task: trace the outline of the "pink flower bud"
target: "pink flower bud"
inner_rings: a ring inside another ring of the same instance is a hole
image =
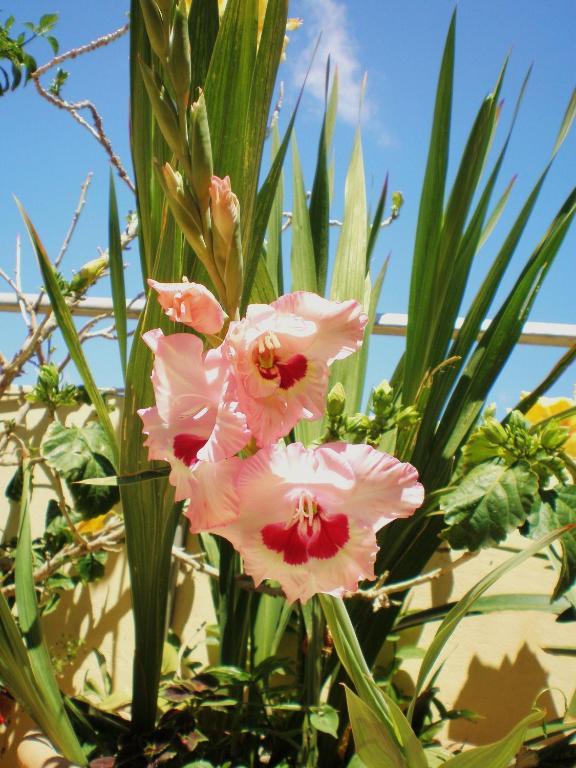
[[[235,228],[239,218],[239,202],[237,196],[231,191],[230,179],[227,175],[223,180],[216,176],[212,176],[210,188],[210,207],[213,227],[217,230],[221,243],[228,249],[231,245]]]
[[[204,334],[216,334],[222,329],[226,316],[215,296],[203,285],[191,282],[173,283],[161,283],[149,278],[148,283],[158,294],[158,299],[167,316],[174,321],[180,322]]]

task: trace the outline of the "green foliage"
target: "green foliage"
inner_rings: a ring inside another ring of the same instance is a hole
[[[30,392],[26,395],[26,399],[31,403],[48,407],[52,411],[60,407],[74,407],[82,400],[82,394],[76,385],[63,384],[62,375],[58,367],[52,363],[41,365],[39,372],[37,382]]]
[[[43,15],[37,24],[30,22],[24,22],[23,27],[28,31],[28,37],[24,31],[14,36],[13,28],[15,20],[13,16],[9,16],[0,28],[0,62],[5,61],[10,67],[10,72],[7,71],[6,67],[0,64],[0,97],[10,90],[14,91],[21,83],[24,76],[24,84],[26,84],[37,67],[35,59],[28,52],[26,48],[35,38],[42,37],[48,42],[55,56],[59,49],[58,41],[51,33],[58,19],[58,13],[49,13]]]
[[[99,478],[115,475],[113,451],[105,431],[99,423],[91,423],[83,427],[65,426],[55,421],[48,429],[42,443],[41,452],[48,463],[66,482],[73,497],[76,508],[86,519],[107,513],[119,500],[119,493],[116,487],[80,484],[77,482],[90,478]]]
[[[558,485],[548,490],[541,492],[539,501],[533,507],[528,518],[528,525],[524,532],[531,538],[537,538],[561,526],[576,526],[576,485],[562,486]],[[560,540],[562,547],[562,556],[560,560],[560,571],[558,580],[552,598],[557,599],[573,586],[576,580],[576,534],[574,529],[563,535]]]
[[[442,498],[442,509],[447,526],[443,535],[455,549],[467,548],[472,550],[501,543],[510,532],[523,525],[534,503],[538,490],[538,479],[525,462],[519,462],[511,466],[488,462],[475,467],[452,492]]]

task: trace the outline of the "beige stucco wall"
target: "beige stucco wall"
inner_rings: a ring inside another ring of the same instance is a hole
[[[542,650],[547,646],[574,646],[574,624],[557,624],[553,615],[537,612],[503,613],[465,619],[443,653],[445,664],[438,681],[442,701],[449,707],[463,707],[474,710],[486,719],[474,724],[463,721],[453,722],[445,732],[450,740],[481,744],[499,738],[529,710],[534,699],[543,689],[550,689],[541,699],[551,717],[564,712],[564,697],[571,698],[576,677],[576,659],[551,655]],[[64,658],[70,645],[75,647],[61,675],[61,682],[67,691],[81,691],[86,674],[96,676],[96,663],[91,649],[98,648],[105,656],[119,696],[130,691],[133,642],[128,574],[124,554],[120,552],[109,555],[105,579],[65,595],[56,611],[45,618],[44,626],[53,655]],[[207,657],[203,641],[207,627],[215,622],[207,576],[180,573],[172,614],[174,630],[194,647],[198,661],[205,662]],[[421,608],[457,599],[491,569],[511,554],[490,550],[432,583],[414,589],[410,603],[411,608]],[[556,576],[545,560],[532,559],[502,579],[490,593],[550,593]],[[25,724],[16,712],[11,723],[0,737],[0,768],[15,768],[14,748]],[[51,493],[48,480],[38,467],[32,510],[33,533],[38,536],[42,531],[46,503]],[[15,511],[4,497],[0,510],[0,535],[13,535],[16,519]],[[11,418],[23,401],[20,393],[14,391],[0,401],[0,420]],[[26,429],[38,437],[47,424],[42,409],[32,408],[26,418]],[[413,629],[405,638],[424,648],[433,636],[439,624],[430,624],[422,631]],[[89,408],[63,415],[71,422],[80,423],[89,416]],[[5,487],[13,471],[12,467],[0,466],[0,489]],[[410,661],[405,664],[406,671],[415,678],[419,661]],[[513,538],[512,545],[524,546],[523,539]]]

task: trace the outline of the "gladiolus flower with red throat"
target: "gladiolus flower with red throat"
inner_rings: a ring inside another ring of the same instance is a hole
[[[240,460],[230,459],[243,448],[250,438],[245,418],[237,409],[233,394],[233,384],[228,375],[228,368],[219,348],[204,354],[201,340],[190,334],[173,334],[166,337],[159,328],[145,333],[143,339],[155,354],[152,380],[156,401],[156,406],[138,411],[144,423],[144,431],[148,436],[149,459],[168,461],[171,466],[170,481],[176,488],[176,501],[194,497],[196,501],[196,516],[193,526],[194,530],[203,530],[225,522],[237,514],[230,502],[230,482],[226,482],[233,463]],[[218,471],[218,482],[214,479]]]
[[[265,579],[278,580],[290,603],[298,599],[305,602],[316,593],[340,594],[356,589],[360,579],[374,579],[373,567],[377,551],[376,532],[394,519],[410,516],[423,503],[424,493],[415,468],[368,446],[333,443],[314,448],[306,448],[299,442],[287,446],[280,443],[266,448],[249,458],[235,463],[230,470],[235,477],[237,516],[224,526],[213,531],[229,540],[243,557],[245,571],[252,576],[257,585]],[[196,502],[192,499],[188,514],[194,519]]]
[[[358,302],[352,300],[342,302],[330,301],[310,292],[300,291],[280,297],[269,305],[249,305],[245,319],[231,323],[224,345],[236,383],[235,394],[238,399],[238,407],[246,416],[248,426],[260,446],[274,442],[288,433],[300,419],[312,420],[323,417],[328,377],[328,367],[335,360],[343,359],[361,347],[367,318]]]

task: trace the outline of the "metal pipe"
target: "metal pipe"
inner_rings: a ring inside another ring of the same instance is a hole
[[[519,344],[561,347],[569,347],[576,343],[576,324],[539,322],[526,322],[519,340]],[[391,336],[406,336],[408,319],[407,313],[382,313],[377,315],[372,334]],[[90,317],[105,313],[113,313],[112,299],[105,297],[86,297],[71,308],[74,315]],[[0,293],[0,311],[19,313],[20,307],[16,295],[12,293]],[[132,319],[138,319],[146,301],[141,298],[127,302],[127,316]],[[51,308],[49,299],[45,296],[41,301],[38,311],[46,314]],[[459,317],[455,323],[454,337],[465,320]],[[23,294],[30,303],[35,303],[37,294]],[[482,325],[482,333],[487,329],[491,321],[487,318]]]

